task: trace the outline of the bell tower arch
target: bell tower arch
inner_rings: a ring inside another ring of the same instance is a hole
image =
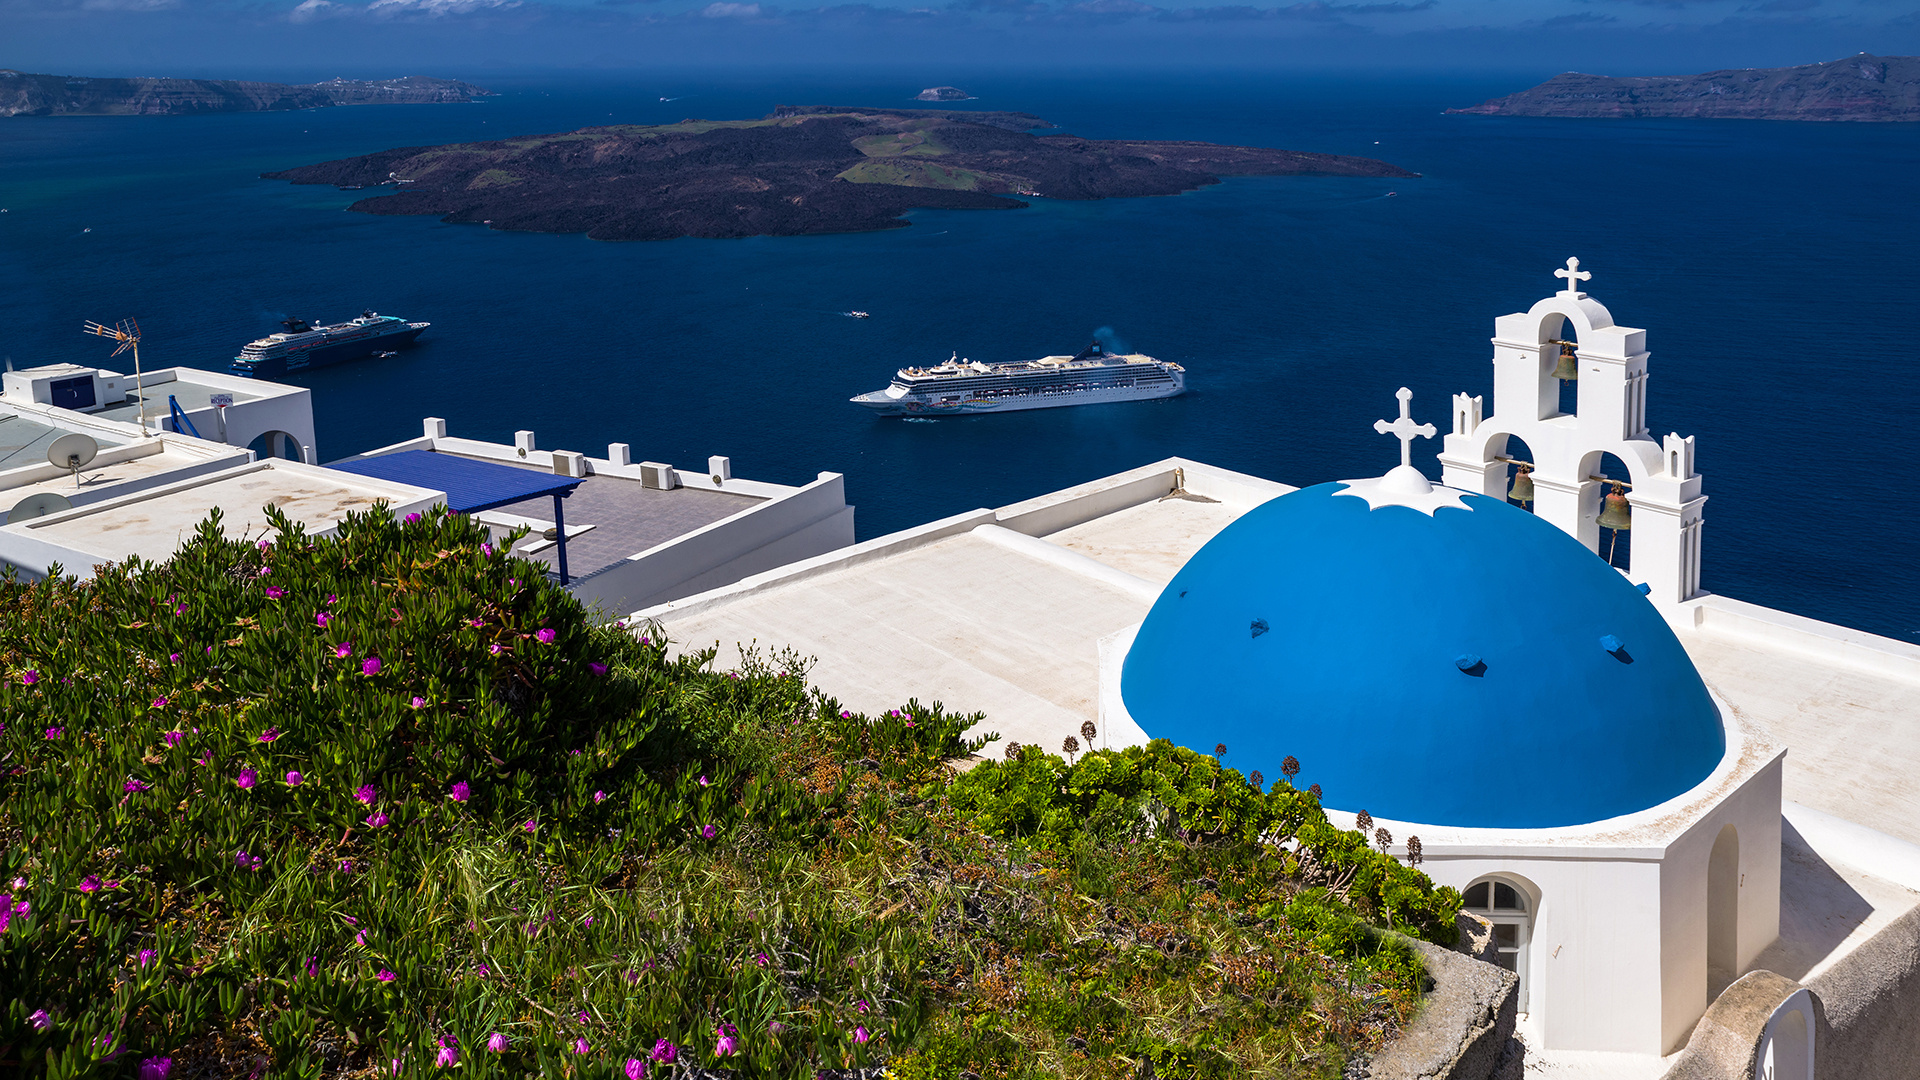
[[[1631,509],[1632,557],[1627,573],[1659,605],[1679,603],[1700,593],[1701,478],[1693,469],[1694,438],[1670,434],[1657,443],[1650,435],[1647,412],[1648,358],[1645,330],[1615,325],[1608,309],[1578,288],[1593,276],[1571,257],[1555,274],[1566,286],[1526,311],[1497,317],[1493,339],[1494,409],[1487,413],[1482,397],[1455,395],[1452,432],[1445,437],[1440,457],[1445,485],[1504,499],[1515,462],[1507,452],[1508,439],[1518,436],[1536,455],[1530,464],[1536,513],[1598,553],[1602,544],[1600,517],[1613,480],[1623,485]],[[1577,378],[1576,410],[1571,414],[1560,411],[1560,377],[1570,367]],[[1629,475],[1602,478],[1591,470],[1604,453],[1620,459]],[[1571,348],[1571,365],[1562,365],[1563,353]]]

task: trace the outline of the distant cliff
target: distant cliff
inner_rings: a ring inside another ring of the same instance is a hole
[[[289,85],[259,82],[144,77],[106,78],[36,74],[0,69],[0,116],[95,115],[165,115],[292,110],[357,104],[466,102],[493,93],[465,82],[416,76],[387,80],[336,80],[312,85]]]
[[[1688,76],[1610,77],[1568,72],[1525,91],[1449,112],[1509,116],[1634,118],[1716,118],[1821,121],[1920,121],[1920,57],[1878,57],[1863,53],[1847,59],[1788,68],[1723,70]]]
[[[1407,178],[1415,174],[1385,162],[1366,158],[1190,142],[1099,141],[1029,132],[1053,126],[1027,113],[781,106],[772,116],[750,121],[688,120],[665,126],[611,126],[492,142],[404,148],[265,174],[272,178],[350,188],[393,186],[396,193],[360,200],[350,209],[382,215],[427,214],[509,230],[586,233],[595,239],[628,240],[849,232],[903,227],[902,213],[914,208],[1018,208],[1023,198],[1091,199],[1174,194],[1212,184],[1225,175],[1316,175]]]

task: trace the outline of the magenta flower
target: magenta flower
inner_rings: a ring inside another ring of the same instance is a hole
[[[331,607],[337,602],[337,594],[329,594],[326,600],[326,606]]]
[[[384,827],[388,824],[390,819],[384,812],[376,810],[375,812],[364,819],[365,823],[371,828],[377,829]]]
[[[489,644],[489,653],[492,655],[499,655],[506,650],[499,643]]]
[[[45,730],[45,738],[49,740],[53,740],[61,738],[64,733],[64,727],[50,727]]]
[[[169,661],[176,664],[180,661],[181,657],[179,653],[175,652],[169,654]]]
[[[251,768],[246,768],[239,773],[235,780],[236,785],[244,790],[249,790],[254,787],[257,780],[257,771]]]
[[[854,1033],[854,1041],[858,1044],[864,1045],[870,1041],[871,1035],[867,1029],[863,1026],[857,1026]]]
[[[537,827],[537,820],[529,818],[522,826],[523,830],[528,833],[532,833],[536,831]]]
[[[718,1039],[715,1050],[715,1057],[724,1057],[731,1056],[739,1052],[736,1030],[732,1024],[723,1022],[715,1029]]]
[[[755,954],[755,963],[762,968],[769,966],[771,960],[763,951]]]
[[[84,893],[92,893],[98,891],[102,888],[102,881],[98,876],[92,875],[88,875],[78,884],[78,890]]]
[[[260,551],[267,551],[271,546],[271,540],[264,538],[259,541],[257,546]]]
[[[490,557],[493,553],[493,548],[491,544],[484,541],[480,547],[480,549],[485,557]]]
[[[163,733],[162,738],[165,745],[170,748],[177,747],[184,739],[184,733],[176,730]]]
[[[858,1014],[865,1015],[871,1010],[864,998],[856,1001],[855,1007]]]
[[[458,803],[466,803],[470,797],[470,787],[466,781],[457,781],[450,787],[449,798]]]
[[[488,1051],[495,1053],[503,1053],[510,1047],[510,1039],[502,1033],[494,1032],[489,1037],[486,1044]]]
[[[171,1067],[171,1059],[167,1057],[152,1057],[143,1060],[140,1065],[138,1074],[139,1080],[167,1080]]]
[[[129,794],[139,793],[147,791],[151,789],[151,784],[138,779],[128,779],[124,785],[124,791]]]
[[[318,977],[320,970],[316,956],[308,956],[305,962],[305,972],[308,977]]]
[[[40,677],[37,670],[30,669],[23,673],[22,678],[23,685],[33,685],[37,683]]]
[[[598,790],[593,794],[593,799],[596,804],[604,802],[608,798],[607,794],[602,790]]]
[[[281,733],[277,727],[271,727],[257,737],[257,741],[261,743],[270,743],[278,739]]]
[[[341,643],[334,648],[334,655],[338,658],[347,658],[352,654],[353,646],[351,641]]]
[[[359,787],[355,793],[355,799],[370,807],[379,799],[379,789],[371,784]]]
[[[331,618],[330,614],[325,611],[320,611],[315,614],[315,621],[317,626],[324,629],[328,624]]]
[[[584,927],[589,928],[593,925],[594,919],[592,915],[583,916],[583,923]]]
[[[549,628],[542,628],[535,633],[534,637],[542,644],[550,644],[556,639],[557,635],[555,631]]]
[[[392,982],[396,980],[397,976],[390,970],[382,969],[375,976],[378,981],[385,982]]]
[[[584,1036],[576,1038],[573,1045],[574,1052],[579,1055],[585,1055],[590,1052],[591,1047],[589,1042]]]
[[[419,696],[414,696],[411,700],[411,707],[417,710],[423,707],[427,704],[427,699]]]
[[[625,1062],[624,1073],[628,1080],[642,1080],[647,1070],[647,1063],[644,1059],[630,1058]]]
[[[364,661],[362,665],[362,671],[363,675],[370,676],[377,675],[381,670],[383,665],[381,659],[376,656],[369,656]]]
[[[416,523],[422,520],[421,515],[417,512],[411,512],[404,516],[404,521],[408,523]]]
[[[711,782],[707,776],[703,774],[699,777],[698,782],[699,786],[704,787],[710,786]]]
[[[278,600],[285,596],[285,590],[277,586],[267,586],[265,589],[265,595],[272,600]]]
[[[140,968],[144,968],[157,959],[157,952],[152,949],[141,949],[137,955],[137,963]]]
[[[304,777],[298,770],[286,772],[284,780],[287,786],[292,787],[297,787],[304,781]]]
[[[850,719],[852,715],[849,710],[842,710],[840,715],[842,719]]]
[[[52,1021],[48,1012],[43,1008],[36,1011],[30,1015],[29,1020],[38,1031],[45,1031],[52,1027]]]
[[[164,696],[156,698],[153,702],[151,707],[156,708],[163,708],[169,704],[169,699]]]
[[[717,827],[711,824],[702,826],[701,835],[704,839],[712,839],[716,837],[718,832]]]
[[[678,1048],[675,1044],[663,1038],[657,1041],[651,1055],[653,1061],[660,1064],[673,1064],[677,1058]]]
[[[339,872],[350,874],[354,871],[354,865],[352,860],[348,859],[341,859],[339,865]]]
[[[367,936],[364,930],[356,931],[355,942],[358,946],[365,948],[367,944]]]
[[[451,1037],[446,1037],[439,1040],[439,1046],[435,1061],[435,1066],[441,1068],[452,1067],[457,1065],[459,1061],[459,1052],[456,1041]]]
[[[596,662],[589,662],[588,665],[591,673],[595,676],[605,676],[609,669],[607,664]]]

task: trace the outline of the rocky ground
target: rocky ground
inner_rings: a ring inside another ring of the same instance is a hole
[[[1920,57],[1878,57],[1863,53],[1847,59],[1788,68],[1723,70],[1688,76],[1612,77],[1567,72],[1528,90],[1449,112],[1512,116],[1635,118],[1661,117],[1851,121],[1920,121]]]

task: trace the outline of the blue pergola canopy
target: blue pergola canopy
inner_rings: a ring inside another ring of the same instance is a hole
[[[571,494],[583,480],[419,449],[336,463],[328,467],[341,471],[446,492],[448,509],[458,513],[475,513],[542,496],[552,496],[557,533],[557,565],[561,585],[569,584],[566,555],[566,531],[561,500]]]
[[[564,496],[570,494],[583,480],[424,450],[413,450],[337,463],[328,466],[333,469],[446,492],[448,509],[461,513],[478,512],[545,495]]]

